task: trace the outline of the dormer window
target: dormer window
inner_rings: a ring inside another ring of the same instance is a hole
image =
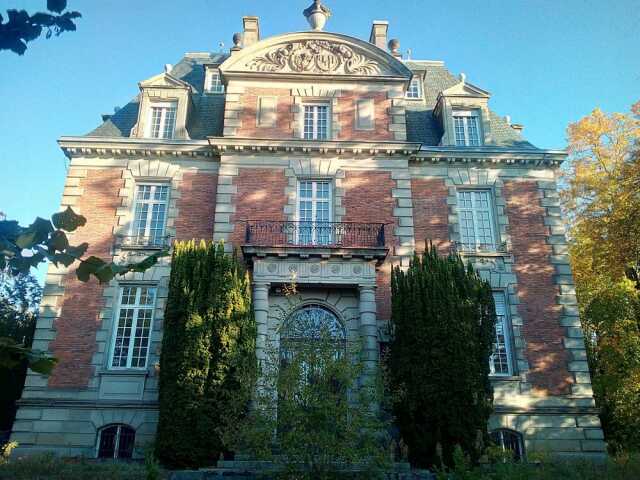
[[[148,137],[158,139],[170,139],[174,137],[176,120],[177,102],[165,102],[161,103],[152,103],[150,107],[150,115]]]
[[[480,146],[480,141],[479,118],[477,111],[472,111],[454,110],[453,115],[455,134],[455,140],[456,146]]]
[[[205,91],[208,93],[220,94],[224,93],[224,85],[222,82],[219,70],[217,69],[211,68],[206,71],[205,87]]]
[[[406,93],[406,98],[411,99],[422,99],[422,88],[421,79],[414,77],[411,81]]]
[[[303,104],[303,110],[304,114],[303,119],[303,138],[309,140],[327,140],[329,137],[329,122],[330,116],[328,104],[316,103],[312,104]]]

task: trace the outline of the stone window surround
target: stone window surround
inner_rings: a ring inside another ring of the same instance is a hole
[[[442,96],[436,108],[444,131],[440,144],[443,146],[456,146],[455,133],[454,116],[455,112],[466,112],[473,111],[477,112],[480,146],[491,144],[493,141],[491,129],[490,114],[487,99],[481,99],[474,97],[448,97]]]
[[[278,113],[277,109],[278,105],[278,97],[275,95],[261,95],[257,97],[256,120],[256,128],[272,128],[277,126],[278,117]],[[262,100],[266,98],[273,99],[273,121],[269,122],[261,121],[261,117],[264,112],[263,111]]]
[[[511,346],[512,376],[491,376],[492,380],[507,380],[515,378],[524,381],[526,372],[530,369],[526,356],[524,340],[521,334],[523,321],[518,312],[519,299],[517,293],[517,282],[514,274],[509,272],[514,260],[510,253],[495,253],[479,254],[474,253],[468,255],[480,272],[481,276],[489,281],[493,290],[502,290],[505,294]],[[511,240],[507,230],[508,221],[505,210],[506,202],[502,193],[503,182],[499,176],[500,171],[493,169],[472,168],[449,168],[445,183],[448,188],[449,224],[450,238],[452,242],[460,242],[460,234],[457,203],[459,190],[487,189],[491,191],[496,240],[497,245],[503,242],[510,246]]]
[[[423,84],[424,80],[423,74],[421,74],[414,72],[414,75],[408,87],[405,95],[405,99],[411,101],[422,101],[424,97],[424,88]],[[408,94],[410,88],[413,82],[417,82],[418,88],[418,97],[410,97]]]
[[[316,95],[300,95],[300,90],[293,97],[293,102],[292,106],[293,114],[293,136],[300,139],[304,139],[304,104],[326,104],[328,107],[328,125],[327,140],[337,140],[340,130],[338,97],[340,96],[340,91],[335,91],[327,91],[327,94],[322,96]]]
[[[190,92],[185,88],[172,88],[147,86],[141,89],[140,98],[140,104],[137,123],[132,129],[131,133],[131,137],[144,138],[149,138],[151,115],[151,108],[154,104],[161,103],[176,103],[176,112],[173,139],[190,139],[186,127],[187,123],[187,119],[191,105]]]
[[[222,78],[219,69],[219,64],[209,64],[204,66],[205,72],[204,82],[203,87],[203,93],[207,95],[225,95],[225,87],[222,83]],[[222,91],[211,91],[211,77],[216,71],[219,76],[222,87]]]
[[[452,108],[451,120],[453,123],[453,136],[457,146],[484,146],[484,133],[482,117],[483,118],[481,110],[478,108]],[[475,120],[478,138],[478,145],[470,145],[469,142],[470,138],[468,134],[468,127],[467,122],[465,122],[464,129],[464,137],[465,145],[457,145],[457,140],[455,137],[456,133],[455,128],[455,117],[463,117],[474,118]]]

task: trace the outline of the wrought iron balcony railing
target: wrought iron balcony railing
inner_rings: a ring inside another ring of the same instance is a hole
[[[488,254],[497,253],[499,254],[508,253],[507,243],[503,242],[498,244],[476,243],[454,242],[452,244],[452,251],[464,254]]]
[[[115,247],[125,249],[147,249],[156,250],[165,249],[170,247],[172,238],[167,235],[153,235],[149,236],[141,235],[131,235],[127,236],[123,235],[116,236]]]
[[[383,248],[385,244],[384,223],[330,222],[276,221],[250,220],[246,222],[245,243],[248,245],[278,247],[292,246],[338,248]]]

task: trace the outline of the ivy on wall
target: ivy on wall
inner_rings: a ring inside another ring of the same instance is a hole
[[[235,257],[225,255],[222,244],[189,241],[175,243],[174,248],[167,304],[165,311],[159,385],[159,422],[156,443],[156,455],[165,466],[173,468],[191,468],[214,465],[220,455],[228,452],[223,440],[224,430],[244,415],[250,401],[257,367],[255,352],[256,327],[251,307],[250,282],[243,267]]]
[[[473,460],[478,458],[487,435],[487,422],[492,411],[493,393],[489,378],[489,359],[492,347],[496,317],[491,288],[487,282],[482,280],[470,265],[466,266],[458,255],[440,256],[431,244],[421,257],[417,253],[406,271],[396,267],[392,274],[392,314],[391,327],[392,337],[389,349],[389,368],[390,384],[393,394],[393,408],[400,433],[409,450],[409,460],[413,465],[428,467],[442,464],[452,465],[454,448],[458,445]]]

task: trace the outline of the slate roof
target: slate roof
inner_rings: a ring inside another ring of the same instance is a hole
[[[193,100],[193,107],[187,127],[191,139],[205,139],[209,136],[222,136],[224,112],[224,94],[204,94],[204,65],[222,63],[228,56],[224,54],[188,53],[171,69],[171,75],[192,85],[194,89]],[[433,113],[439,92],[458,83],[459,79],[446,69],[442,62],[405,61],[405,65],[413,71],[424,75],[423,98],[418,100],[407,100],[406,113],[407,141],[420,142],[427,146],[435,146],[439,144],[443,131]],[[139,101],[137,96],[86,136],[111,137],[128,137],[137,120]],[[495,145],[507,147],[526,148],[537,148],[523,139],[520,134],[510,126],[506,119],[491,111],[490,115],[491,129]]]

